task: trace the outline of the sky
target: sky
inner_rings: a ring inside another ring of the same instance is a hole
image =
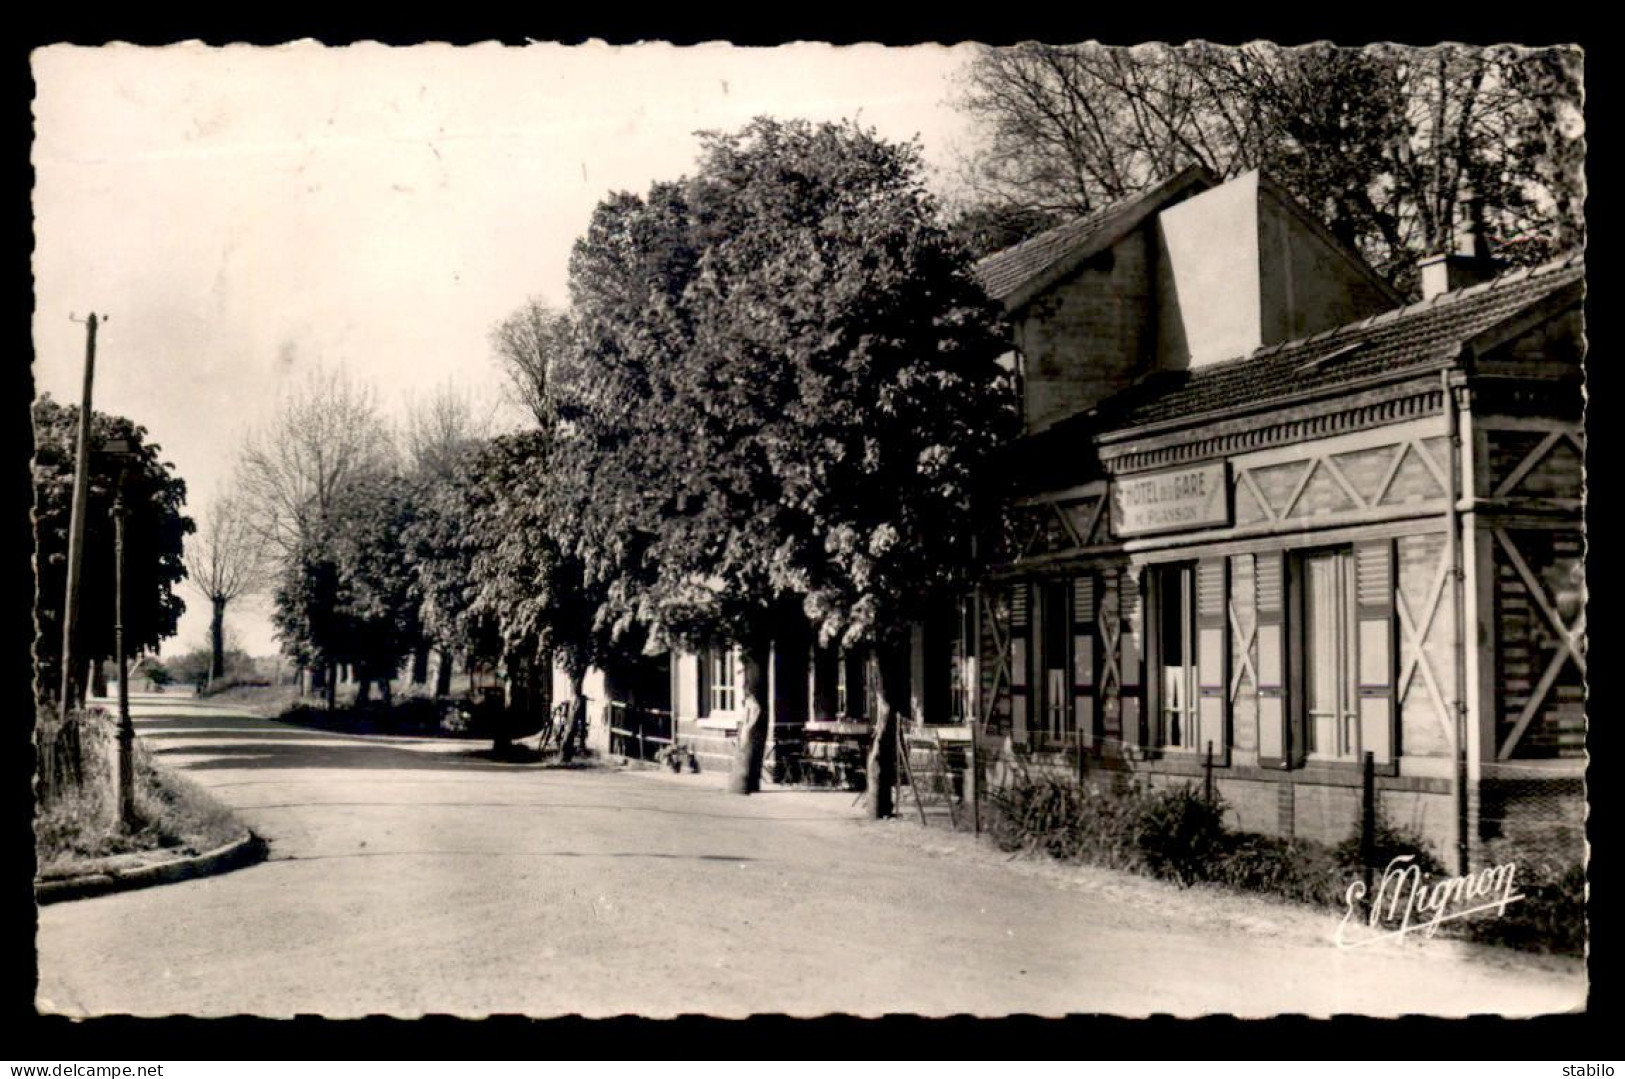
[[[274,418],[279,397],[317,366],[341,366],[374,389],[385,412],[398,419],[410,403],[448,384],[496,403],[502,379],[489,346],[490,328],[532,296],[564,304],[569,252],[598,202],[614,190],[640,191],[693,170],[701,130],[735,131],[757,115],[818,120],[856,118],[896,141],[919,137],[935,188],[942,193],[974,134],[950,102],[969,47],[793,46],[348,46],[49,47],[34,53],[34,390],[76,404],[82,388],[86,314],[100,314],[93,407],[142,423],[189,487],[188,513],[201,520],[228,483],[243,435]],[[228,635],[253,655],[276,651],[264,600],[228,610]],[[204,645],[208,604],[183,584],[188,610],[166,656]]]

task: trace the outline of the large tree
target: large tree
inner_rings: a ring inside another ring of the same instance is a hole
[[[114,654],[115,496],[121,484],[126,515],[124,534],[124,641],[129,654],[156,649],[162,640],[172,637],[186,605],[175,589],[187,574],[183,561],[185,538],[196,526],[184,513],[186,484],[160,456],[161,447],[146,440],[146,429],[123,417],[92,413],[92,446],[76,654],[92,661]],[[65,599],[68,534],[72,507],[79,408],[60,405],[46,394],[33,403],[34,446],[35,654],[36,692],[42,700],[56,699],[61,687],[62,605]],[[115,438],[126,441],[135,457],[126,461],[103,452]],[[83,670],[75,671],[73,695],[82,701],[84,694]]]
[[[225,617],[228,605],[258,590],[265,582],[267,568],[266,543],[260,531],[254,527],[244,506],[228,493],[216,498],[203,527],[186,547],[184,562],[191,585],[211,604],[209,682],[225,674]]]
[[[1417,258],[1455,245],[1472,216],[1465,203],[1473,199],[1501,256],[1530,263],[1577,245],[1583,234],[1581,59],[1578,49],[1446,46],[1425,49],[1393,45],[1351,49],[1322,44],[1292,48],[1260,43],[1234,48],[1209,45],[1120,47],[1028,43],[1010,48],[982,48],[965,73],[960,104],[979,123],[985,138],[964,172],[974,202],[1010,210],[1068,215],[1087,215],[1196,161],[1223,177],[1259,167],[1279,180],[1342,237],[1401,287],[1412,285]]]
[[[499,650],[492,645],[488,627],[470,612],[475,585],[471,574],[475,541],[472,523],[471,489],[476,471],[474,458],[460,465],[447,479],[420,487],[415,517],[403,534],[424,640],[438,651],[440,659],[433,692],[439,697],[450,693],[451,661],[456,656],[468,663],[499,658]]]
[[[551,432],[538,430],[494,438],[472,469],[471,481],[464,487],[465,543],[470,590],[465,619],[500,640],[502,656],[523,704],[546,706],[551,697],[548,680],[554,663],[564,670],[571,684],[571,720],[563,746],[567,760],[575,748],[574,736],[584,717],[583,679],[589,667],[606,665],[615,658],[613,635],[604,615],[601,590],[588,584],[581,563],[560,539],[559,497],[554,482]]]
[[[276,598],[275,622],[286,651],[304,666],[321,669],[344,663],[358,674],[358,700],[365,701],[375,683],[387,699],[392,679],[422,633],[406,542],[416,512],[411,484],[399,477],[370,476],[353,491],[342,491],[337,508],[308,530],[293,556],[284,563]],[[335,700],[332,680],[327,685],[329,705]]]
[[[802,639],[811,596],[824,636],[895,646],[909,611],[883,576],[919,538],[918,528],[944,526],[937,506],[963,506],[969,470],[995,439],[1001,413],[993,313],[970,275],[968,255],[942,228],[923,184],[918,146],[888,143],[860,126],[759,119],[737,134],[707,134],[695,176],[603,202],[571,262],[571,286],[581,362],[566,381],[566,475],[585,481],[574,525],[589,577],[604,576],[609,609],[649,626],[657,639],[687,643],[723,639],[741,648],[743,717],[730,788],[744,794],[758,789],[765,740],[767,661],[773,641]],[[878,731],[876,812],[888,812],[892,727],[884,722]],[[927,539],[916,546],[923,562],[945,554],[950,545]],[[896,678],[884,712],[896,715]],[[897,574],[926,584],[932,573]]]
[[[338,576],[340,617],[345,630],[341,659],[358,673],[358,699],[364,701],[375,683],[386,700],[403,659],[412,653],[422,636],[417,598],[405,540],[417,513],[415,486],[405,477],[382,477],[367,482],[345,499],[333,519],[332,554]]]
[[[235,475],[236,491],[251,520],[272,553],[280,585],[279,594],[314,599],[298,578],[303,570],[316,575],[310,581],[320,581],[332,555],[323,548],[334,536],[333,518],[347,499],[368,491],[394,474],[396,453],[392,432],[381,417],[373,391],[353,380],[343,369],[316,368],[287,392],[270,422],[246,436]],[[333,677],[332,664],[341,662],[329,648],[312,648],[309,638],[284,638],[284,647],[312,670],[315,689]],[[283,609],[277,625],[291,633],[287,610],[306,609],[303,600]]]
[[[435,696],[449,693],[452,656],[466,653],[469,642],[461,618],[468,559],[461,556],[461,534],[467,522],[459,499],[469,468],[491,435],[491,410],[470,391],[447,382],[425,398],[411,401],[401,433],[402,452],[413,495],[414,516],[403,537],[414,575],[413,588],[419,602],[422,637],[414,644],[411,677],[417,685],[426,682],[429,649],[437,649],[439,657]]]

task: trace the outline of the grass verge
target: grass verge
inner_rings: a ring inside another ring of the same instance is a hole
[[[247,832],[246,826],[228,809],[192,781],[153,764],[139,741],[135,748],[136,804],[137,827],[126,831],[118,822],[117,795],[107,775],[69,790],[37,812],[35,823],[37,874],[41,879],[55,879],[93,872],[110,859],[156,851],[179,858],[197,855],[235,840]]]

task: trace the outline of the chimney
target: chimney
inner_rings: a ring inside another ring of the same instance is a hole
[[[1441,253],[1425,257],[1419,264],[1423,300],[1427,300],[1449,291],[1458,290],[1492,279],[1505,268],[1503,264],[1491,257],[1482,200],[1470,190],[1463,195],[1461,202],[1468,224],[1466,237],[1458,241],[1456,253]]]

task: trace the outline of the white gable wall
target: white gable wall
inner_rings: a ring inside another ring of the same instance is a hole
[[[1158,366],[1165,370],[1179,370],[1247,353],[1262,341],[1258,207],[1259,195],[1258,175],[1251,172],[1164,210],[1158,217]]]

